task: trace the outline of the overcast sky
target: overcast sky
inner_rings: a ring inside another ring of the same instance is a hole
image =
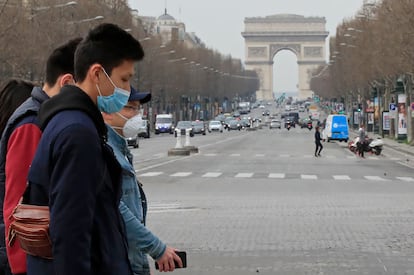
[[[244,46],[244,40],[240,33],[244,31],[244,17],[262,17],[270,15],[287,13],[308,16],[325,17],[327,21],[326,28],[330,35],[335,35],[336,26],[347,18],[353,17],[363,4],[363,0],[203,0],[129,0],[131,8],[137,9],[140,15],[157,17],[165,12],[163,8],[167,7],[167,13],[185,24],[187,32],[194,32],[208,47],[216,50],[225,55],[230,54],[233,58],[245,59]],[[298,82],[296,57],[288,51],[282,51],[276,55],[274,68],[275,72],[274,82],[276,91],[294,91]]]

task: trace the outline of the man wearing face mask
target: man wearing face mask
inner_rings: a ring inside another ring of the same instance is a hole
[[[147,228],[145,226],[147,207],[147,202],[141,183],[137,180],[133,164],[133,156],[128,147],[125,138],[137,136],[140,124],[139,108],[141,103],[145,103],[150,100],[151,95],[147,93],[140,93],[131,87],[131,93],[128,102],[121,111],[111,114],[103,113],[104,120],[107,124],[108,130],[108,143],[114,151],[115,155],[123,170],[122,177],[122,196],[119,208],[125,223],[128,242],[128,255],[132,268],[134,274],[145,275],[150,275],[150,270],[146,254],[148,254],[158,263],[160,271],[173,271],[175,267],[174,260],[176,260],[181,267],[182,265],[181,259],[176,254],[174,248],[167,246]]]
[[[52,249],[52,260],[32,255],[27,255],[27,275],[50,275],[54,274],[77,275],[133,275],[128,258],[127,240],[123,221],[118,208],[121,196],[121,168],[111,148],[107,143],[107,129],[100,112],[113,113],[119,112],[127,103],[130,93],[130,80],[134,74],[135,63],[143,58],[144,54],[140,43],[126,31],[116,25],[104,23],[91,30],[79,44],[75,53],[75,73],[76,85],[63,87],[59,94],[44,103],[39,110],[39,123],[43,132],[27,178],[29,183],[27,203],[37,205],[48,205],[50,212],[50,224],[49,231]]]

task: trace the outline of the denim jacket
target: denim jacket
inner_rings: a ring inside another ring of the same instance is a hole
[[[145,254],[149,254],[152,258],[156,260],[162,256],[167,246],[145,227],[146,205],[146,198],[141,186],[136,177],[134,168],[132,163],[132,154],[128,148],[126,140],[110,127],[107,124],[108,132],[108,144],[112,147],[116,157],[122,168],[122,195],[119,207],[122,216],[124,220],[127,234],[128,246],[128,255],[134,274],[149,274],[149,266],[147,258]]]

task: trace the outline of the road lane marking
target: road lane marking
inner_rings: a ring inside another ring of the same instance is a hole
[[[364,176],[364,178],[368,180],[379,181],[387,181],[387,180],[379,176]]]
[[[158,176],[164,173],[162,172],[149,172],[142,174],[138,174],[138,177],[151,177]]]
[[[336,180],[351,180],[351,178],[347,175],[333,175],[333,178]]]
[[[239,178],[251,178],[253,175],[253,173],[239,173],[234,177]]]
[[[282,154],[278,156],[282,157],[286,157],[287,158],[291,156],[288,154]]]
[[[220,176],[223,174],[219,172],[207,172],[209,173],[205,173],[205,174],[201,176],[204,177],[215,178]]]
[[[412,177],[396,177],[397,179],[408,182],[413,182],[414,180]]]
[[[239,157],[242,155],[240,154],[232,154],[229,156],[234,157]]]
[[[317,178],[317,176],[315,175],[301,175],[301,179],[310,180],[316,180]]]
[[[192,174],[192,172],[178,172],[171,175],[173,177],[186,177]]]
[[[285,174],[283,173],[270,173],[268,176],[268,178],[277,178],[281,179],[285,178]]]
[[[217,154],[215,153],[208,153],[203,155],[210,157],[217,156]]]
[[[265,154],[256,154],[255,157],[265,157]]]

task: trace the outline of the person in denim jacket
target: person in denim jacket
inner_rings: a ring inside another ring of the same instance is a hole
[[[119,207],[122,216],[126,226],[128,245],[128,255],[134,274],[138,275],[150,275],[150,270],[148,260],[146,254],[148,254],[158,263],[160,271],[173,271],[175,267],[174,260],[178,262],[181,268],[182,262],[176,253],[174,248],[167,246],[145,226],[147,207],[145,194],[142,188],[142,184],[137,180],[133,164],[133,156],[128,147],[125,138],[126,134],[133,135],[134,133],[134,121],[137,117],[139,109],[140,101],[144,103],[150,99],[151,95],[147,93],[140,93],[131,87],[131,92],[128,103],[119,113],[109,114],[103,113],[104,121],[106,122],[108,130],[108,144],[112,147],[116,157],[123,170],[122,175],[122,195]]]

